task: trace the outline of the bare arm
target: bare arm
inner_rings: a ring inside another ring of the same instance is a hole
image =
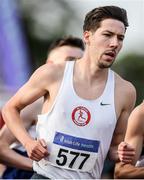
[[[2,118],[1,111],[0,109],[0,130],[4,124],[4,122]]]
[[[135,154],[134,158],[132,162],[133,165],[135,165],[141,154],[143,145],[144,131],[144,103],[142,103],[142,104],[135,108],[131,114],[128,121],[128,125],[125,138],[125,142],[126,142],[132,146],[135,150]]]
[[[0,135],[0,163],[2,163],[8,166],[12,166],[18,168],[28,170],[32,170],[32,160],[19,154],[13,150],[9,148],[11,147],[10,146],[14,141],[15,143],[16,139],[10,131],[6,126],[5,124],[4,126],[1,130]]]
[[[31,160],[28,158],[23,156],[16,152],[12,149],[10,147],[11,144],[17,141],[16,139],[9,129],[8,129],[5,124],[2,129],[0,131],[0,162],[6,165],[11,166],[22,169],[28,170],[32,170],[32,160]],[[33,123],[37,118],[37,113],[38,115],[41,111],[42,102],[43,101],[39,100],[26,108],[22,111],[21,116],[23,120],[24,127],[27,129],[29,129]]]
[[[135,150],[135,154],[133,159],[132,164],[125,164],[121,162],[117,164],[116,163],[115,173],[115,177],[120,178],[143,178],[144,176],[144,167],[136,167],[134,166],[136,162],[139,158],[142,150],[143,145],[144,129],[144,118],[143,120],[144,114],[144,105],[142,102],[142,104],[135,108],[131,114],[128,121],[128,127],[126,133],[125,142],[126,142],[132,146]],[[125,156],[124,151],[123,154],[120,156],[123,161],[123,156]]]
[[[16,137],[23,145],[27,150],[28,154],[32,159],[37,161],[44,157],[48,155],[45,142],[42,140],[33,140],[27,132],[23,125],[23,121],[20,117],[20,111],[26,106],[32,103],[41,97],[48,93],[47,84],[52,84],[50,83],[54,80],[48,75],[52,73],[53,69],[47,67],[49,66],[47,65],[41,67],[32,75],[30,79],[8,102],[3,109],[2,114],[3,112],[3,117],[8,127]]]
[[[141,177],[143,180],[144,176],[144,167],[135,167],[134,165],[130,164],[126,164],[122,162],[120,162],[116,164],[114,174],[114,178],[117,179],[135,179],[133,178],[137,179],[136,178],[140,179]]]
[[[128,121],[128,126],[125,138],[125,142],[132,146],[135,150],[135,155],[132,162],[134,165],[140,156],[142,149],[143,143],[144,127],[144,123],[143,119],[144,115],[144,109],[143,111],[144,105],[144,103],[142,103],[142,104],[135,108],[131,114]],[[125,152],[122,148],[121,154],[119,151],[119,156],[122,162],[125,157],[125,155],[127,151],[127,149],[125,149]]]
[[[117,153],[119,143],[123,141],[124,139],[125,134],[127,125],[127,121],[130,114],[134,107],[136,99],[136,93],[135,89],[132,84],[128,83],[127,82],[126,87],[122,87],[124,91],[125,88],[126,90],[125,92],[121,91],[121,92],[118,91],[118,94],[116,91],[116,99],[119,99],[116,102],[116,106],[119,107],[121,102],[123,104],[123,105],[120,112],[117,122],[115,130],[113,136],[109,152],[109,156],[110,160],[119,161],[118,152]],[[134,149],[131,147],[129,147],[132,154],[134,153]],[[121,95],[124,98],[120,98],[122,99],[122,101],[118,98],[119,96],[120,93]]]

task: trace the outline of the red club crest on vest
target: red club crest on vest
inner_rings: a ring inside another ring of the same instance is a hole
[[[79,106],[75,108],[72,113],[72,119],[75,124],[79,126],[84,126],[88,124],[91,118],[91,115],[88,109],[82,106]]]

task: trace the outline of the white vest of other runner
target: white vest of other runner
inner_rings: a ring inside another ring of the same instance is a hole
[[[94,100],[87,100],[79,97],[76,93],[73,87],[73,77],[74,61],[70,62],[67,62],[65,69],[64,76],[59,91],[51,108],[49,112],[38,116],[37,130],[37,134],[38,138],[42,138],[46,141],[50,155],[46,158],[38,162],[34,162],[33,167],[36,172],[47,177],[56,179],[59,178],[78,179],[100,178],[103,167],[104,162],[109,148],[116,123],[116,115],[114,103],[114,74],[109,68],[108,76],[104,91],[100,97]]]

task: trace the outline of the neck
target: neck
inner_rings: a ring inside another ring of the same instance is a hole
[[[104,68],[104,69],[99,68],[95,62],[90,59],[84,57],[82,58],[76,62],[75,70],[74,70],[77,75],[79,75],[79,77],[84,79],[91,84],[94,83],[92,82],[96,80],[96,79],[101,81],[102,80],[106,78],[108,73],[108,68]]]

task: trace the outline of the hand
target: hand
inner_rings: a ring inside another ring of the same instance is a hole
[[[39,161],[43,158],[48,156],[49,154],[47,150],[47,146],[46,142],[42,139],[38,139],[40,140],[33,140],[29,142],[26,143],[25,147],[27,151],[29,158],[33,159],[31,160]]]
[[[121,162],[128,163],[132,163],[133,159],[134,159],[135,151],[135,150],[132,146],[125,142],[121,142],[118,147],[118,155]]]

